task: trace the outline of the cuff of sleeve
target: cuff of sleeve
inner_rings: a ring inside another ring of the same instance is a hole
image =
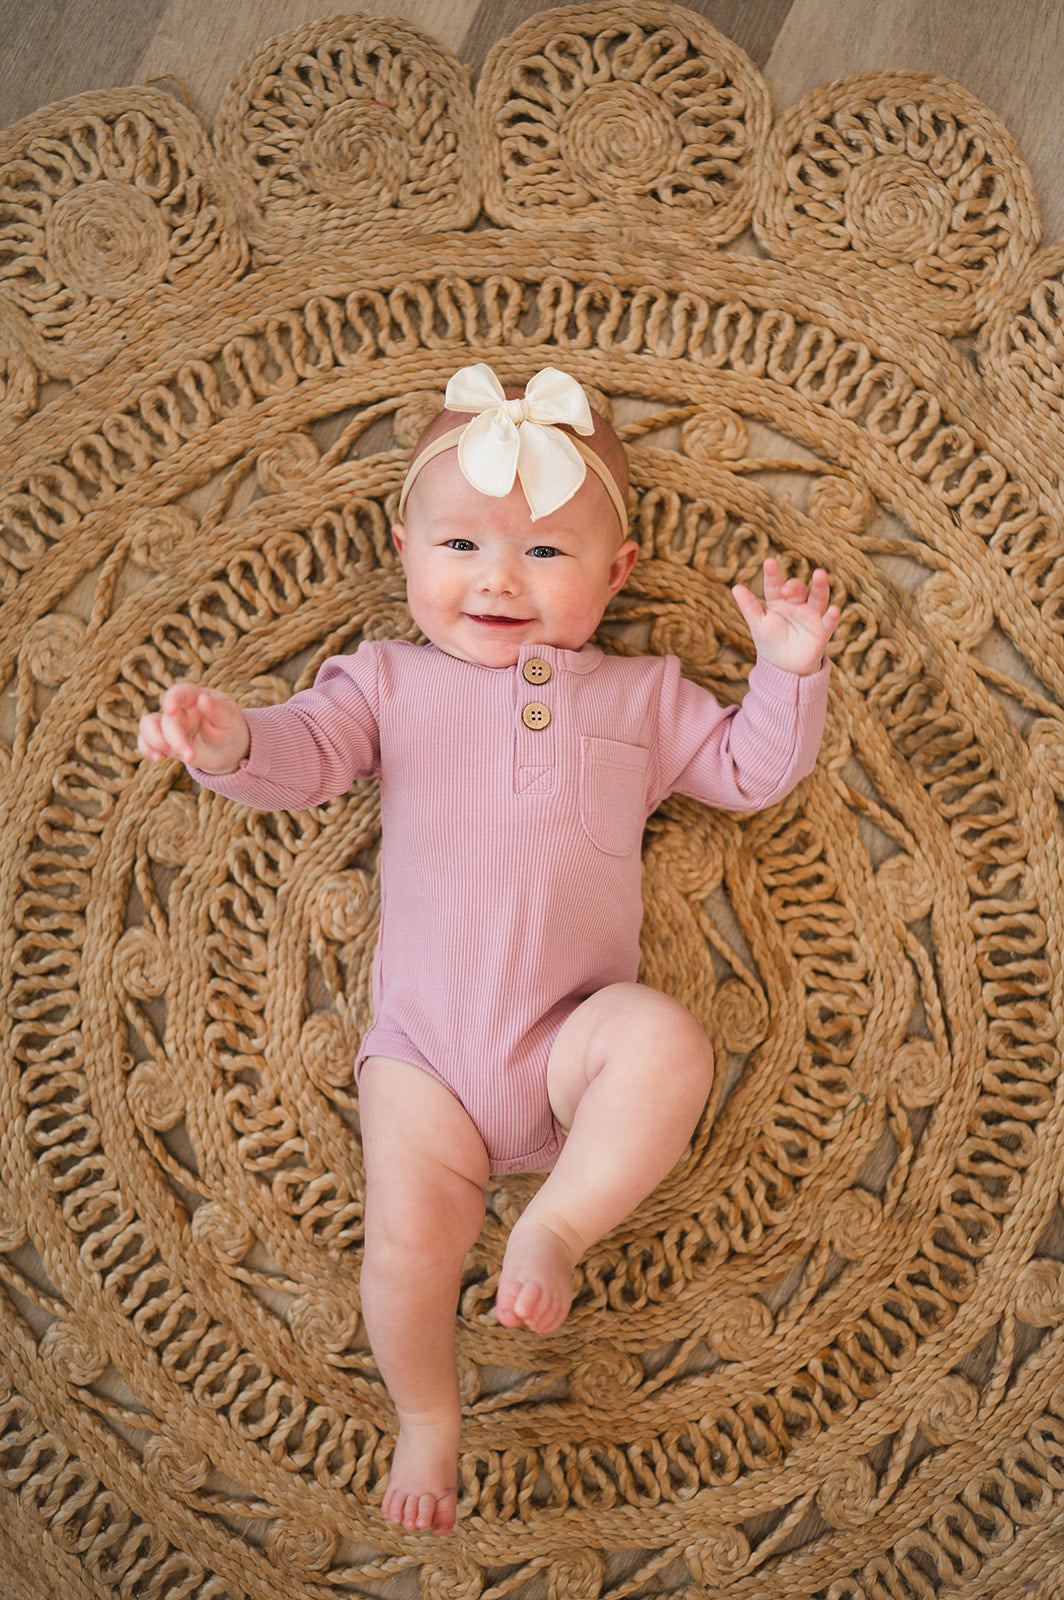
[[[817,671],[810,674],[799,674],[777,667],[758,656],[750,675],[750,684],[777,699],[799,704],[818,699],[825,694],[831,668],[829,659],[825,654]]]
[[[228,793],[227,784],[238,784],[246,778],[260,778],[268,776],[270,770],[268,725],[262,723],[262,713],[253,710],[244,712],[249,729],[249,752],[236,768],[229,772],[219,774],[209,773],[192,765],[187,769],[194,780],[202,786],[224,795]]]

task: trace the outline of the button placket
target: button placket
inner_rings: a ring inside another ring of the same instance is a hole
[[[553,720],[552,707],[542,698],[524,700],[521,691],[525,685],[540,689],[552,680],[554,672],[550,662],[538,657],[530,657],[521,664],[516,708],[519,719],[515,769],[515,792],[527,794],[543,794],[552,792],[555,784],[555,739],[550,731]]]

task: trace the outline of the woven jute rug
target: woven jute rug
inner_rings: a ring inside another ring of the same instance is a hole
[[[1029,175],[1007,129],[955,83],[893,72],[836,82],[775,118],[751,61],[692,12],[642,3],[548,10],[498,46],[475,86],[449,53],[403,24],[351,15],[268,42],[235,81],[213,134],[162,88],[92,94],[43,111],[0,135],[0,329],[3,347],[2,1100],[0,1104],[0,1590],[11,1600],[323,1600],[421,1595],[426,1600],[627,1600],[668,1595],[780,1600],[1057,1596],[1064,1549],[1064,1134],[1060,1079],[1064,753],[1064,546],[1062,531],[1064,249],[1042,248]],[[670,651],[725,700],[740,697],[751,656],[729,589],[774,550],[798,573],[823,562],[843,605],[827,734],[817,771],[786,803],[746,820],[676,800],[651,820],[646,841],[644,976],[692,1005],[713,1038],[722,1072],[705,1122],[673,1177],[581,1266],[571,1320],[548,1340],[500,1329],[491,1313],[504,1236],[536,1179],[499,1181],[464,1283],[458,1330],[465,1407],[460,1528],[449,1540],[405,1535],[378,1517],[394,1418],[361,1333],[358,1294],[363,1192],[352,1059],[368,1014],[380,814],[373,784],[304,814],[257,814],[198,791],[179,768],[137,763],[136,720],[175,677],[198,676],[265,704],[365,637],[412,635],[388,528],[409,445],[454,368],[485,358],[510,382],[557,363],[594,390],[629,442],[641,562],[602,632],[608,649]]]

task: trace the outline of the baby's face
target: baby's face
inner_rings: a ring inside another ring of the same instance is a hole
[[[408,606],[426,638],[448,654],[489,667],[513,667],[523,646],[544,645],[577,651],[595,632],[610,598],[623,586],[639,550],[631,540],[621,544],[617,514],[596,475],[589,471],[578,493],[559,510],[533,522],[523,492],[517,483],[506,498],[493,499],[472,488],[461,472],[456,451],[450,450],[425,465],[406,503],[406,520],[392,530],[406,575]]]

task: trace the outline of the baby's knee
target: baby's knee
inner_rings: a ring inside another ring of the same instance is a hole
[[[409,1186],[389,1185],[387,1196],[375,1196],[370,1184],[366,1199],[364,1263],[371,1271],[402,1275],[424,1272],[429,1262],[444,1265],[464,1258],[484,1222],[485,1206],[483,1193],[464,1181],[426,1185],[411,1181]]]
[[[670,995],[640,984],[622,984],[603,992],[604,1008],[603,1024],[613,1048],[642,1048],[649,1056],[668,1060],[674,1070],[681,1070],[697,1081],[704,1080],[707,1094],[712,1083],[713,1069],[713,1049],[703,1027],[687,1007]]]
[[[416,1257],[419,1252],[431,1246],[435,1228],[427,1210],[415,1203],[412,1196],[390,1194],[386,1200],[375,1200],[372,1193],[367,1193],[365,1224],[365,1258],[375,1260]]]
[[[714,1057],[711,1043],[703,1027],[690,1010],[672,997],[662,994],[657,997],[660,1003],[655,1023],[661,1030],[662,1047],[667,1050],[673,1071],[683,1073],[694,1091],[708,1096],[713,1081]]]

